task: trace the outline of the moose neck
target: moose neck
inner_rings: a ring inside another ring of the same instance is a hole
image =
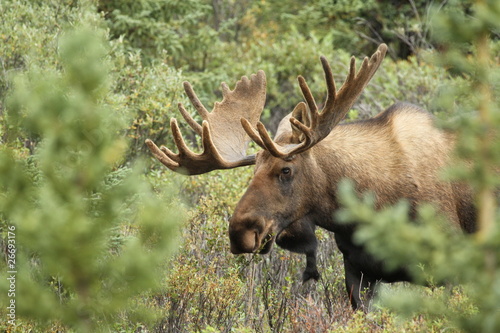
[[[340,207],[337,198],[338,183],[344,179],[350,179],[355,181],[356,189],[361,192],[372,191],[379,197],[384,197],[395,187],[403,187],[407,186],[401,178],[400,172],[404,163],[397,143],[391,139],[387,129],[371,120],[364,122],[357,122],[342,124],[333,129],[330,135],[310,150],[310,158],[317,167],[316,177],[324,179],[324,181],[312,180],[315,184],[322,184],[321,188],[315,188],[316,198],[320,198],[324,204],[316,204],[312,212],[315,223],[319,226],[334,232],[345,230],[346,226],[338,224],[335,220],[334,211]]]

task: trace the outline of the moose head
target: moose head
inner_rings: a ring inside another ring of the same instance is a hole
[[[354,244],[352,237],[355,226],[336,223],[334,213],[339,207],[337,196],[337,185],[344,178],[353,179],[359,191],[372,190],[376,195],[378,208],[402,199],[410,200],[412,207],[423,202],[435,203],[450,219],[450,223],[462,226],[466,230],[473,228],[475,218],[468,189],[440,181],[437,171],[447,163],[448,154],[453,144],[453,138],[433,127],[431,116],[417,107],[407,104],[396,104],[372,119],[339,125],[379,67],[388,47],[382,43],[370,58],[365,58],[357,72],[355,57],[351,58],[348,74],[341,88],[337,90],[331,69],[325,57],[320,57],[326,81],[327,97],[321,112],[304,78],[299,75],[298,80],[305,102],[299,102],[292,112],[282,119],[273,140],[259,119],[265,103],[266,93],[266,79],[263,71],[238,81],[233,91],[222,83],[223,101],[215,103],[211,113],[204,107],[188,82],[184,83],[186,94],[203,120],[201,126],[191,117],[182,104],[178,105],[181,114],[193,130],[202,137],[203,152],[198,154],[190,150],[183,139],[176,118],[170,121],[172,136],[178,150],[177,154],[163,146],[159,148],[149,139],[146,143],[156,158],[170,170],[190,175],[202,174],[217,169],[228,169],[255,164],[254,177],[237,205],[229,223],[230,248],[232,253],[268,253],[274,242],[286,249],[307,255],[307,265],[303,275],[304,280],[319,278],[316,262],[317,241],[314,233],[317,225],[334,232],[337,244],[344,257],[347,290],[354,308],[364,305],[360,291],[366,288],[370,297],[377,280],[391,281],[410,280],[404,268],[390,273],[360,245]],[[253,155],[246,154],[250,139],[263,149]]]

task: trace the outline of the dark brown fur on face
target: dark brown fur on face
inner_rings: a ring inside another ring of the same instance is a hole
[[[449,164],[454,143],[453,136],[436,128],[430,114],[415,106],[407,104],[396,104],[372,119],[340,125],[334,128],[329,136],[305,153],[300,154],[287,162],[263,152],[257,156],[255,176],[247,191],[238,204],[230,222],[230,236],[232,247],[248,232],[266,231],[270,233],[252,239],[265,239],[275,234],[277,244],[286,249],[307,255],[307,264],[303,280],[320,278],[315,263],[315,255],[317,244],[314,234],[315,226],[319,226],[335,233],[335,238],[339,248],[343,254],[346,273],[346,288],[354,308],[364,307],[360,291],[366,289],[365,297],[370,297],[377,281],[412,281],[404,267],[392,272],[386,271],[382,262],[375,259],[361,246],[355,244],[352,239],[356,224],[346,225],[335,221],[335,212],[339,207],[336,195],[337,184],[344,178],[353,179],[359,192],[372,191],[376,196],[377,208],[392,204],[402,199],[408,200],[414,209],[422,203],[432,203],[449,218],[449,228],[461,228],[466,232],[474,232],[476,213],[470,189],[464,185],[445,182],[439,176],[440,170]],[[286,136],[292,133],[279,129],[281,137],[276,142],[289,140]],[[232,231],[241,224],[243,213],[247,230]],[[259,227],[252,224],[252,216],[259,217]],[[285,176],[281,173],[287,168],[291,172]],[[259,244],[253,244],[254,249],[259,248]]]

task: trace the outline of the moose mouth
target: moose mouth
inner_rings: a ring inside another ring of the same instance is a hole
[[[259,243],[258,235],[256,233],[256,244],[260,243],[254,252],[255,253],[261,254],[265,254],[269,253],[271,249],[274,242],[275,238],[276,237],[271,234],[267,234]]]
[[[249,228],[245,224],[245,220],[236,220],[231,219],[229,227],[230,249],[233,254],[251,253],[260,254],[267,254],[271,249],[276,237],[276,234],[273,230],[273,223],[260,218],[257,222],[249,221],[258,226]]]

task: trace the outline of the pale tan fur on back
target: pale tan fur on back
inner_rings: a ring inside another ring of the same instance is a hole
[[[455,223],[459,224],[451,184],[441,180],[440,171],[448,162],[453,143],[452,137],[435,126],[431,115],[415,106],[408,104],[397,104],[372,119],[337,126],[325,140],[313,148],[315,157],[329,175],[334,188],[340,178],[349,178],[355,181],[360,191],[371,190],[377,195],[379,205],[392,204],[401,199],[407,199],[419,204],[424,202],[433,203],[440,209]]]

